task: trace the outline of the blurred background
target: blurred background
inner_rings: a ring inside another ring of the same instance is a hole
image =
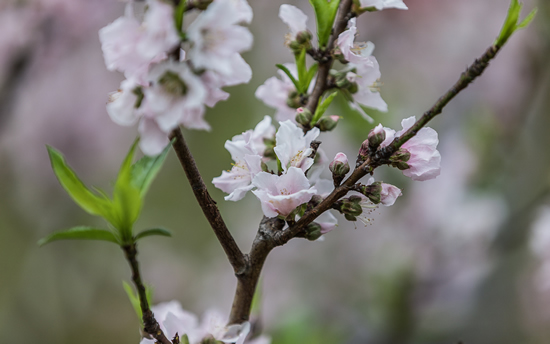
[[[516,33],[484,75],[459,96],[430,125],[439,132],[443,171],[436,180],[414,183],[397,171],[378,169],[375,177],[403,188],[403,195],[392,208],[380,208],[371,214],[372,225],[352,224],[339,217],[340,225],[320,243],[297,239],[270,254],[262,278],[260,311],[255,314],[276,344],[361,343],[375,344],[438,343],[549,343],[550,333],[550,58],[550,3],[546,0],[526,0],[526,12],[538,5],[540,13],[528,29]],[[101,221],[83,212],[67,196],[50,169],[45,144],[57,147],[86,183],[108,189],[138,130],[116,126],[104,111],[108,93],[117,89],[123,75],[106,71],[97,32],[123,13],[124,3],[107,0],[1,0],[0,11],[0,331],[3,343],[138,343],[138,321],[121,285],[131,273],[118,247],[102,242],[57,242],[38,249],[36,241],[54,231],[78,225],[104,225]],[[389,105],[389,113],[370,112],[376,121],[397,129],[402,118],[420,115],[457,80],[460,73],[493,42],[506,15],[509,0],[406,0],[409,11],[388,10],[359,17],[359,41],[374,41],[382,75],[382,95]],[[236,282],[225,256],[195,201],[176,157],[172,152],[150,191],[137,230],[161,225],[172,230],[173,238],[154,237],[141,243],[139,249],[144,278],[154,288],[155,303],[178,299],[185,309],[201,314],[213,306],[228,315]],[[207,111],[207,116],[212,132],[184,132],[206,182],[230,167],[230,154],[223,149],[224,141],[254,126],[265,115],[275,112],[253,97],[255,89],[276,72],[275,63],[293,62],[291,54],[284,46],[285,25],[276,17],[282,0],[250,0],[255,15],[251,28],[256,40],[253,49],[244,56],[255,72],[250,84],[229,89],[232,98]],[[208,185],[240,247],[248,251],[261,216],[260,204],[251,193],[239,203],[223,202],[224,193]],[[321,135],[322,147],[331,159],[339,150],[353,157],[372,126],[339,102],[329,110],[344,118],[333,133]],[[307,0],[288,1],[310,14],[309,27],[314,31],[314,20]]]

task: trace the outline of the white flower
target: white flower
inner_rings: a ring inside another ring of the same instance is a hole
[[[234,6],[232,0],[216,0],[205,11],[201,13],[189,27],[187,31],[188,37],[192,44],[191,48],[188,52],[188,57],[196,68],[203,68],[208,70],[212,70],[226,77],[242,77],[236,69],[246,68],[247,65],[238,54],[246,50],[250,49],[253,39],[252,35],[248,29],[237,24],[237,19],[242,20],[243,16],[236,6]]]
[[[255,93],[256,98],[260,99],[267,105],[277,110],[275,117],[278,121],[284,121],[288,120],[295,121],[296,109],[292,108],[287,105],[287,100],[291,92],[296,91],[296,88],[288,76],[283,71],[279,70],[278,71],[280,78],[272,77],[266,80],[263,85],[259,86]],[[291,72],[295,77],[297,74],[295,64],[284,64]]]
[[[155,318],[159,323],[161,328],[166,336],[171,339],[177,333],[180,337],[185,334],[189,337],[190,343],[198,343],[202,338],[202,334],[199,328],[199,323],[197,317],[193,314],[182,309],[180,303],[176,301],[172,301],[153,306],[151,310],[153,311]],[[156,340],[143,338],[139,344],[154,344]]]
[[[181,124],[187,128],[209,130],[210,126],[204,120],[204,102],[206,98],[206,90],[200,78],[191,72],[186,64],[172,61],[167,61],[157,65],[150,71],[149,79],[153,86],[144,89],[145,101],[148,108],[155,115],[155,119],[162,131],[168,133],[176,127]]]
[[[245,134],[249,133],[250,137],[249,142],[250,148],[254,154],[263,155],[266,148],[264,141],[264,139],[273,139],[276,131],[274,126],[270,123],[272,122],[271,117],[266,115],[263,120],[258,123],[253,130],[251,129],[247,131],[240,135],[237,135],[232,138],[233,141],[240,140],[245,141]]]
[[[309,201],[316,192],[315,187],[311,187],[307,178],[301,169],[294,167],[290,167],[286,173],[280,176],[265,172],[261,172],[256,175],[253,180],[253,184],[259,189],[252,191],[258,198],[261,202],[262,211],[266,217],[287,216],[297,207]]]
[[[143,56],[151,60],[160,54],[164,54],[174,49],[180,42],[180,38],[175,26],[174,19],[174,11],[173,7],[167,3],[157,0],[148,0],[147,3],[148,8],[144,16],[144,20],[142,26],[143,36],[137,46],[137,51]]]
[[[140,29],[140,24],[133,14],[133,8],[130,2],[126,8],[126,12],[124,16],[120,17],[110,24],[99,30],[99,36],[106,66],[108,70],[113,71],[117,70],[123,72],[128,79],[134,77],[140,81],[143,74],[146,74],[149,63],[149,60],[141,55],[137,51],[137,46],[142,36]]]
[[[403,0],[360,0],[361,9],[362,8],[368,8],[373,7],[377,9],[377,10],[381,10],[389,8],[393,8],[406,10],[409,8],[404,4]]]
[[[139,146],[143,153],[149,156],[154,156],[160,154],[163,150],[169,143],[168,134],[161,129],[158,124],[152,116],[146,116],[148,115],[142,117],[139,124],[138,129],[140,136]]]
[[[374,45],[372,42],[362,43],[356,43],[354,42],[357,31],[356,22],[356,18],[352,18],[348,24],[348,29],[341,33],[338,38],[337,42],[337,46],[339,47],[342,54],[346,60],[352,63],[359,63],[365,58],[371,55],[374,50]]]
[[[305,173],[312,165],[315,159],[309,158],[313,151],[309,144],[319,135],[320,131],[318,128],[314,128],[305,134],[303,132],[298,126],[289,120],[288,120],[280,123],[280,127],[276,135],[276,145],[274,150],[281,163],[283,170],[286,171],[290,167],[296,167],[302,169]]]
[[[296,39],[296,35],[301,32],[307,30],[306,22],[308,18],[301,10],[294,6],[286,4],[280,6],[279,14],[279,18],[286,24],[287,24],[290,30],[290,35],[289,40],[291,41]]]
[[[138,95],[135,91],[138,86],[136,83],[126,79],[121,84],[119,90],[110,94],[106,108],[111,119],[117,124],[124,126],[133,126],[139,119],[139,115],[137,114],[136,107],[140,101]]]

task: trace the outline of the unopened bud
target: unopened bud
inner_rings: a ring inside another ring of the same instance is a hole
[[[369,132],[368,137],[368,143],[370,147],[375,151],[386,138],[386,133],[381,124],[379,124],[373,129]]]
[[[291,41],[288,46],[295,55],[300,54],[303,48],[303,45],[297,41],[295,40],[293,41]]]
[[[187,334],[183,334],[181,338],[180,339],[180,343],[183,344],[190,344],[189,338],[188,338]]]
[[[309,240],[312,241],[316,240],[321,236],[322,236],[321,230],[321,226],[317,223],[315,222],[311,222],[306,228],[306,233],[305,237]]]
[[[376,182],[366,186],[361,186],[360,191],[362,194],[366,196],[369,200],[375,204],[379,204],[381,202],[382,184],[381,182]]]
[[[359,88],[357,83],[355,82],[353,83],[351,83],[348,87],[348,91],[352,94],[354,94],[358,92]]]
[[[322,132],[329,131],[333,130],[336,126],[339,119],[339,117],[337,116],[331,116],[327,117],[324,117],[319,120],[318,125],[319,128]]]
[[[300,43],[298,44],[306,45],[310,42],[313,36],[312,37],[312,33],[307,30],[299,32],[296,35],[296,42]]]
[[[344,153],[338,153],[330,164],[329,166],[329,170],[333,173],[333,175],[341,176],[345,176],[350,170],[350,168],[347,157]]]
[[[411,156],[410,152],[405,149],[401,148],[391,156],[390,159],[391,162],[405,162],[409,161]]]
[[[296,116],[295,118],[296,122],[302,125],[307,126],[309,125],[311,121],[313,116],[310,110],[306,108],[302,107],[299,107],[296,111]]]
[[[290,93],[287,99],[287,105],[292,108],[298,108],[302,106],[301,99],[301,98],[298,92],[294,91]]]

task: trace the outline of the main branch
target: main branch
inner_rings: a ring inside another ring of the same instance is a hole
[[[247,261],[245,256],[240,249],[232,236],[223,219],[215,202],[211,197],[198,170],[194,159],[187,145],[180,128],[176,128],[171,134],[169,138],[174,139],[173,147],[184,170],[188,179],[194,194],[203,212],[211,226],[217,238],[225,252],[234,270],[237,275],[243,273],[247,266]]]

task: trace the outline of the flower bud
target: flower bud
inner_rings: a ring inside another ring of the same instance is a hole
[[[306,234],[305,236],[307,240],[314,241],[318,239],[318,238],[322,236],[321,227],[318,223],[314,222],[311,222],[306,228]]]
[[[299,107],[296,111],[296,116],[295,118],[296,122],[302,125],[307,126],[309,125],[311,121],[313,116],[310,110],[306,108],[302,107]]]
[[[362,194],[366,196],[369,200],[375,204],[379,204],[381,202],[382,184],[381,182],[376,182],[369,185],[364,186],[366,185],[361,186],[360,191]]]
[[[358,155],[363,158],[366,158],[369,154],[370,150],[369,149],[369,141],[367,138],[361,145]]]
[[[339,117],[337,116],[331,116],[327,117],[324,117],[319,120],[318,125],[319,128],[322,132],[329,131],[333,130],[336,126],[339,119]]]
[[[264,141],[265,147],[265,151],[264,149],[263,155],[264,157],[269,158],[276,159],[276,155],[274,151],[274,148],[276,144],[276,142],[274,138],[264,138],[263,143]]]
[[[301,98],[298,92],[294,91],[290,93],[286,101],[288,106],[292,108],[298,108],[302,106]]]
[[[377,126],[369,132],[368,137],[368,143],[370,147],[375,151],[386,138],[386,133],[381,124],[380,124]]]
[[[312,33],[307,30],[299,32],[296,35],[296,42],[303,45],[308,45],[310,42],[313,36],[312,37]]]
[[[389,160],[392,162],[406,162],[410,160],[411,154],[406,149],[400,148],[398,151],[393,154],[392,155]]]
[[[345,176],[350,170],[350,168],[347,157],[344,153],[338,153],[330,164],[329,166],[329,170],[333,173],[333,175],[341,176]]]

